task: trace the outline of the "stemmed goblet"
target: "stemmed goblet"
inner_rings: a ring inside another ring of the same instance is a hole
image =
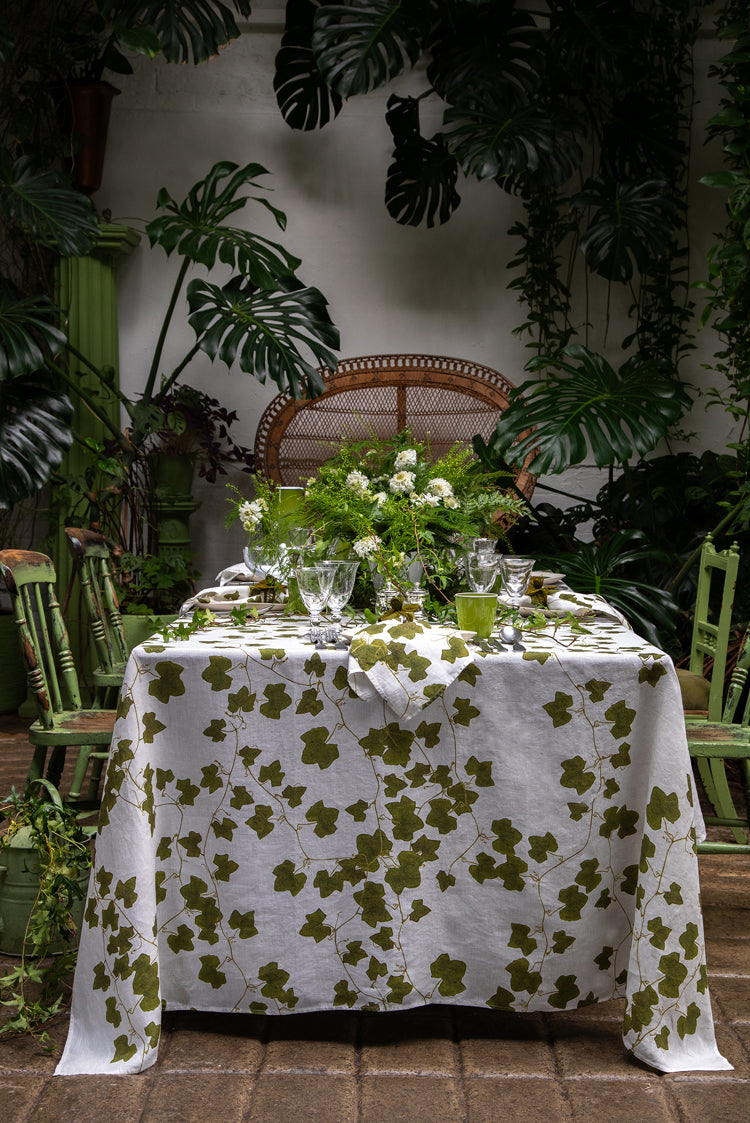
[[[303,603],[310,615],[310,642],[317,643],[323,640],[320,625],[320,617],[329,597],[334,575],[333,570],[322,566],[299,566],[295,572],[299,593]]]
[[[499,555],[494,554],[483,551],[471,551],[466,554],[465,561],[465,569],[467,581],[471,590],[475,592],[484,593],[492,591],[497,576],[500,559]]]
[[[517,615],[522,598],[527,590],[535,563],[533,558],[505,554],[500,557],[500,573],[504,594]]]
[[[359,562],[346,560],[329,560],[321,563],[321,567],[332,571],[333,577],[327,605],[331,615],[331,625],[326,631],[326,640],[333,643],[339,647],[347,647],[340,639],[340,628],[343,611],[352,594]]]

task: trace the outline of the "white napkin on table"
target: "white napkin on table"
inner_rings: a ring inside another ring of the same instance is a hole
[[[474,658],[461,635],[454,630],[432,626],[423,621],[411,621],[398,618],[385,620],[356,631],[349,648],[348,681],[351,688],[363,700],[383,699],[399,720],[407,722],[418,716],[425,707],[443,694],[446,688]]]
[[[521,598],[519,613],[523,616],[528,616],[540,611],[551,617],[564,615],[570,613],[579,618],[601,616],[609,618],[630,627],[629,623],[624,615],[602,597],[597,594],[578,593],[566,588],[562,589],[544,588],[547,595],[547,606],[538,605],[527,595]],[[500,593],[497,598],[500,605],[510,607],[509,602],[504,594]]]

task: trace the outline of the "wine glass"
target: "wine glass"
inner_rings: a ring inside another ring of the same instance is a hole
[[[310,641],[316,643],[321,641],[320,617],[323,609],[327,603],[331,588],[334,574],[331,568],[326,569],[321,566],[299,566],[295,572],[299,593],[303,603],[310,615]]]
[[[535,559],[514,555],[502,555],[500,559],[500,574],[504,593],[511,607],[517,615],[521,600],[527,589],[535,563]]]
[[[465,561],[465,571],[468,584],[472,592],[485,593],[492,591],[497,576],[500,557],[492,553],[471,551],[466,554]]]
[[[321,563],[321,568],[330,569],[333,575],[331,587],[327,603],[331,616],[331,625],[326,634],[327,641],[343,647],[347,646],[340,641],[340,628],[343,611],[352,594],[359,562],[344,560],[330,560]]]

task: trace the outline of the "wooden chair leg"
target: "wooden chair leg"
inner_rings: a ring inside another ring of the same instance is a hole
[[[735,806],[728,784],[724,759],[720,758],[697,758],[698,772],[707,797],[713,808],[716,816],[723,819],[741,818]],[[729,827],[737,844],[747,844],[748,840],[747,833],[744,829],[738,826]]]

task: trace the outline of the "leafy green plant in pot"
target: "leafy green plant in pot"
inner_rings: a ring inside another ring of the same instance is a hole
[[[285,229],[286,215],[256,193],[258,177],[268,173],[258,164],[219,162],[177,202],[164,187],[159,193],[157,205],[162,213],[145,227],[150,243],[179,259],[179,267],[140,393],[129,397],[114,384],[111,370],[100,370],[72,346],[54,321],[55,307],[41,298],[31,303],[10,295],[0,306],[0,393],[38,386],[39,394],[15,395],[13,409],[0,412],[0,461],[0,503],[14,501],[43,483],[71,441],[68,394],[78,396],[102,423],[108,436],[94,452],[103,470],[103,483],[87,486],[86,494],[107,494],[112,503],[96,506],[101,530],[126,551],[146,558],[159,555],[148,472],[148,455],[173,432],[175,415],[186,416],[188,391],[179,380],[199,350],[264,382],[269,378],[294,396],[315,396],[324,389],[317,366],[335,367],[339,336],[328,314],[326,299],[318,289],[304,285],[295,274],[301,261],[279,244],[250,231],[230,226],[226,220],[251,200],[268,209],[280,229]],[[195,342],[167,374],[161,369],[165,344],[182,296],[187,300],[187,320],[194,332]],[[225,436],[209,450],[207,476],[221,455],[236,459],[238,446],[228,447]],[[188,279],[190,268],[202,267],[209,271],[222,267],[232,273],[227,281]],[[123,430],[112,424],[102,403],[115,396],[127,421]],[[44,437],[32,448],[25,427],[37,416]],[[120,540],[120,502],[129,508],[127,540]],[[97,381],[95,391],[84,388],[81,375],[84,370]],[[213,421],[225,428],[225,420],[214,410]],[[45,203],[52,207],[54,199],[45,195]],[[18,186],[9,192],[16,199]]]
[[[80,927],[91,859],[89,843],[95,827],[85,825],[86,814],[63,802],[57,789],[46,779],[38,779],[19,792],[14,789],[0,805],[0,814],[5,824],[0,841],[0,950],[20,957],[17,965],[10,967],[0,979],[0,1005],[10,1013],[0,1027],[0,1034],[31,1033],[43,1045],[50,1041],[44,1026],[64,1007],[69,979],[77,954],[77,934]]]

